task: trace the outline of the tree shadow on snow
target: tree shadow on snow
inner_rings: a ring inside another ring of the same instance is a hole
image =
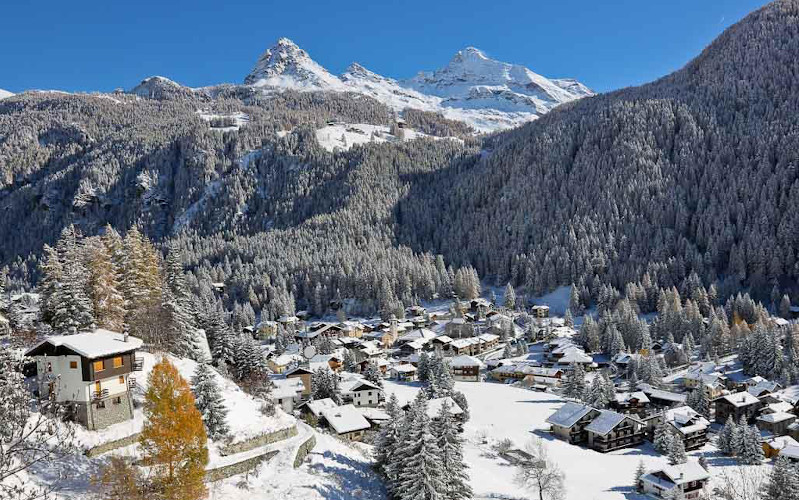
[[[629,486],[615,486],[605,491],[621,493],[625,499],[630,500],[646,500],[652,498],[636,491],[633,487]]]
[[[321,496],[327,500],[351,500],[355,499],[364,500],[384,500],[387,496],[381,480],[371,468],[370,464],[353,459],[337,453],[327,451],[320,455],[327,459],[335,464],[315,463],[309,467],[315,472],[330,476],[337,484],[314,485],[312,488],[319,492]]]

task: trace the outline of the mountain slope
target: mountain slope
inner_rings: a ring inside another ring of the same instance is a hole
[[[14,94],[10,92],[3,89],[0,89],[0,99],[2,99],[13,96]]]
[[[412,190],[396,210],[401,216],[400,241],[420,250],[442,252],[451,262],[474,264],[483,275],[497,275],[499,283],[509,279],[538,292],[572,281],[597,292],[598,283],[611,283],[619,288],[649,272],[652,281],[664,285],[678,284],[694,270],[707,283],[722,277],[733,290],[738,282],[766,295],[773,285],[794,290],[799,274],[796,250],[799,244],[799,180],[797,169],[799,142],[799,81],[795,56],[799,51],[799,1],[781,0],[764,7],[730,28],[682,70],[650,84],[570,103],[519,129],[504,133],[487,144],[487,151],[469,163],[414,179]]]

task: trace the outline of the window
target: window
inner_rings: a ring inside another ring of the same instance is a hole
[[[69,365],[70,369],[76,369],[78,368],[78,364],[77,361],[70,361]]]
[[[104,370],[104,361],[102,360],[97,360],[99,361],[94,361],[93,365],[94,369],[95,372],[99,372]]]
[[[125,384],[125,380],[124,376],[120,375],[118,378],[119,383],[120,385],[124,385]]]
[[[96,381],[95,384],[95,391],[99,393],[101,392],[101,383],[100,381]]]
[[[123,357],[119,356],[114,358],[113,359],[113,367],[115,368],[119,368],[123,366]]]

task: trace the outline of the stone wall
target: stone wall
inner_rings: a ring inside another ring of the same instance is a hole
[[[220,454],[224,456],[240,453],[288,439],[297,435],[298,431],[295,424],[291,427],[279,430],[274,432],[262,434],[248,440],[220,447]]]
[[[91,458],[93,458],[110,451],[137,443],[139,439],[140,433],[135,433],[124,438],[104,443],[91,448],[85,451],[85,455]]]
[[[206,481],[211,482],[222,480],[238,474],[242,474],[253,470],[262,463],[269,460],[280,452],[276,450],[271,450],[259,455],[231,464],[206,471]]]
[[[294,468],[299,467],[310,452],[312,451],[316,444],[315,434],[313,434],[301,444],[300,444],[296,451],[295,458],[293,464]]]
[[[114,424],[128,420],[133,419],[133,407],[131,397],[127,391],[123,393],[106,398],[101,402],[106,406],[103,408],[98,407],[96,402],[88,405],[88,418],[87,427],[91,430],[99,430]],[[114,402],[119,398],[119,403]]]

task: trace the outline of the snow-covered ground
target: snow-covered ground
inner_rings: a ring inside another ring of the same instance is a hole
[[[207,122],[211,123],[211,129],[219,132],[236,131],[245,124],[249,123],[250,118],[247,114],[240,112],[229,114],[216,114],[201,110],[196,111],[200,117]],[[221,127],[214,126],[211,120],[217,120],[219,119],[230,119],[233,121],[233,125]]]
[[[347,150],[357,144],[393,142],[400,140],[389,132],[390,127],[366,124],[330,124],[316,130],[316,138],[320,145],[328,151],[341,150]],[[405,129],[404,140],[411,140],[422,137],[437,139],[441,138],[427,135],[412,129]],[[463,142],[460,138],[449,137],[448,139]]]
[[[2,89],[0,89],[0,100],[10,97],[16,94],[13,93]]]
[[[456,390],[463,392],[468,400],[471,418],[465,427],[465,458],[470,467],[471,483],[477,499],[499,498],[516,499],[533,498],[537,493],[519,487],[514,480],[515,468],[491,451],[491,444],[505,438],[511,439],[516,447],[523,448],[526,442],[534,438],[543,439],[551,457],[565,474],[567,487],[566,500],[616,500],[645,498],[634,493],[632,487],[634,472],[640,460],[649,468],[666,464],[667,460],[653,449],[650,444],[604,454],[555,439],[547,430],[546,419],[563,404],[563,399],[556,395],[527,390],[513,386],[487,382],[476,383],[456,382]],[[702,449],[688,453],[693,460],[705,455],[711,467],[711,473],[718,482],[721,474],[735,475],[733,460],[720,455],[712,445],[707,445]],[[386,394],[396,393],[400,401],[411,401],[419,389],[419,384],[404,384],[388,381],[385,385]]]

